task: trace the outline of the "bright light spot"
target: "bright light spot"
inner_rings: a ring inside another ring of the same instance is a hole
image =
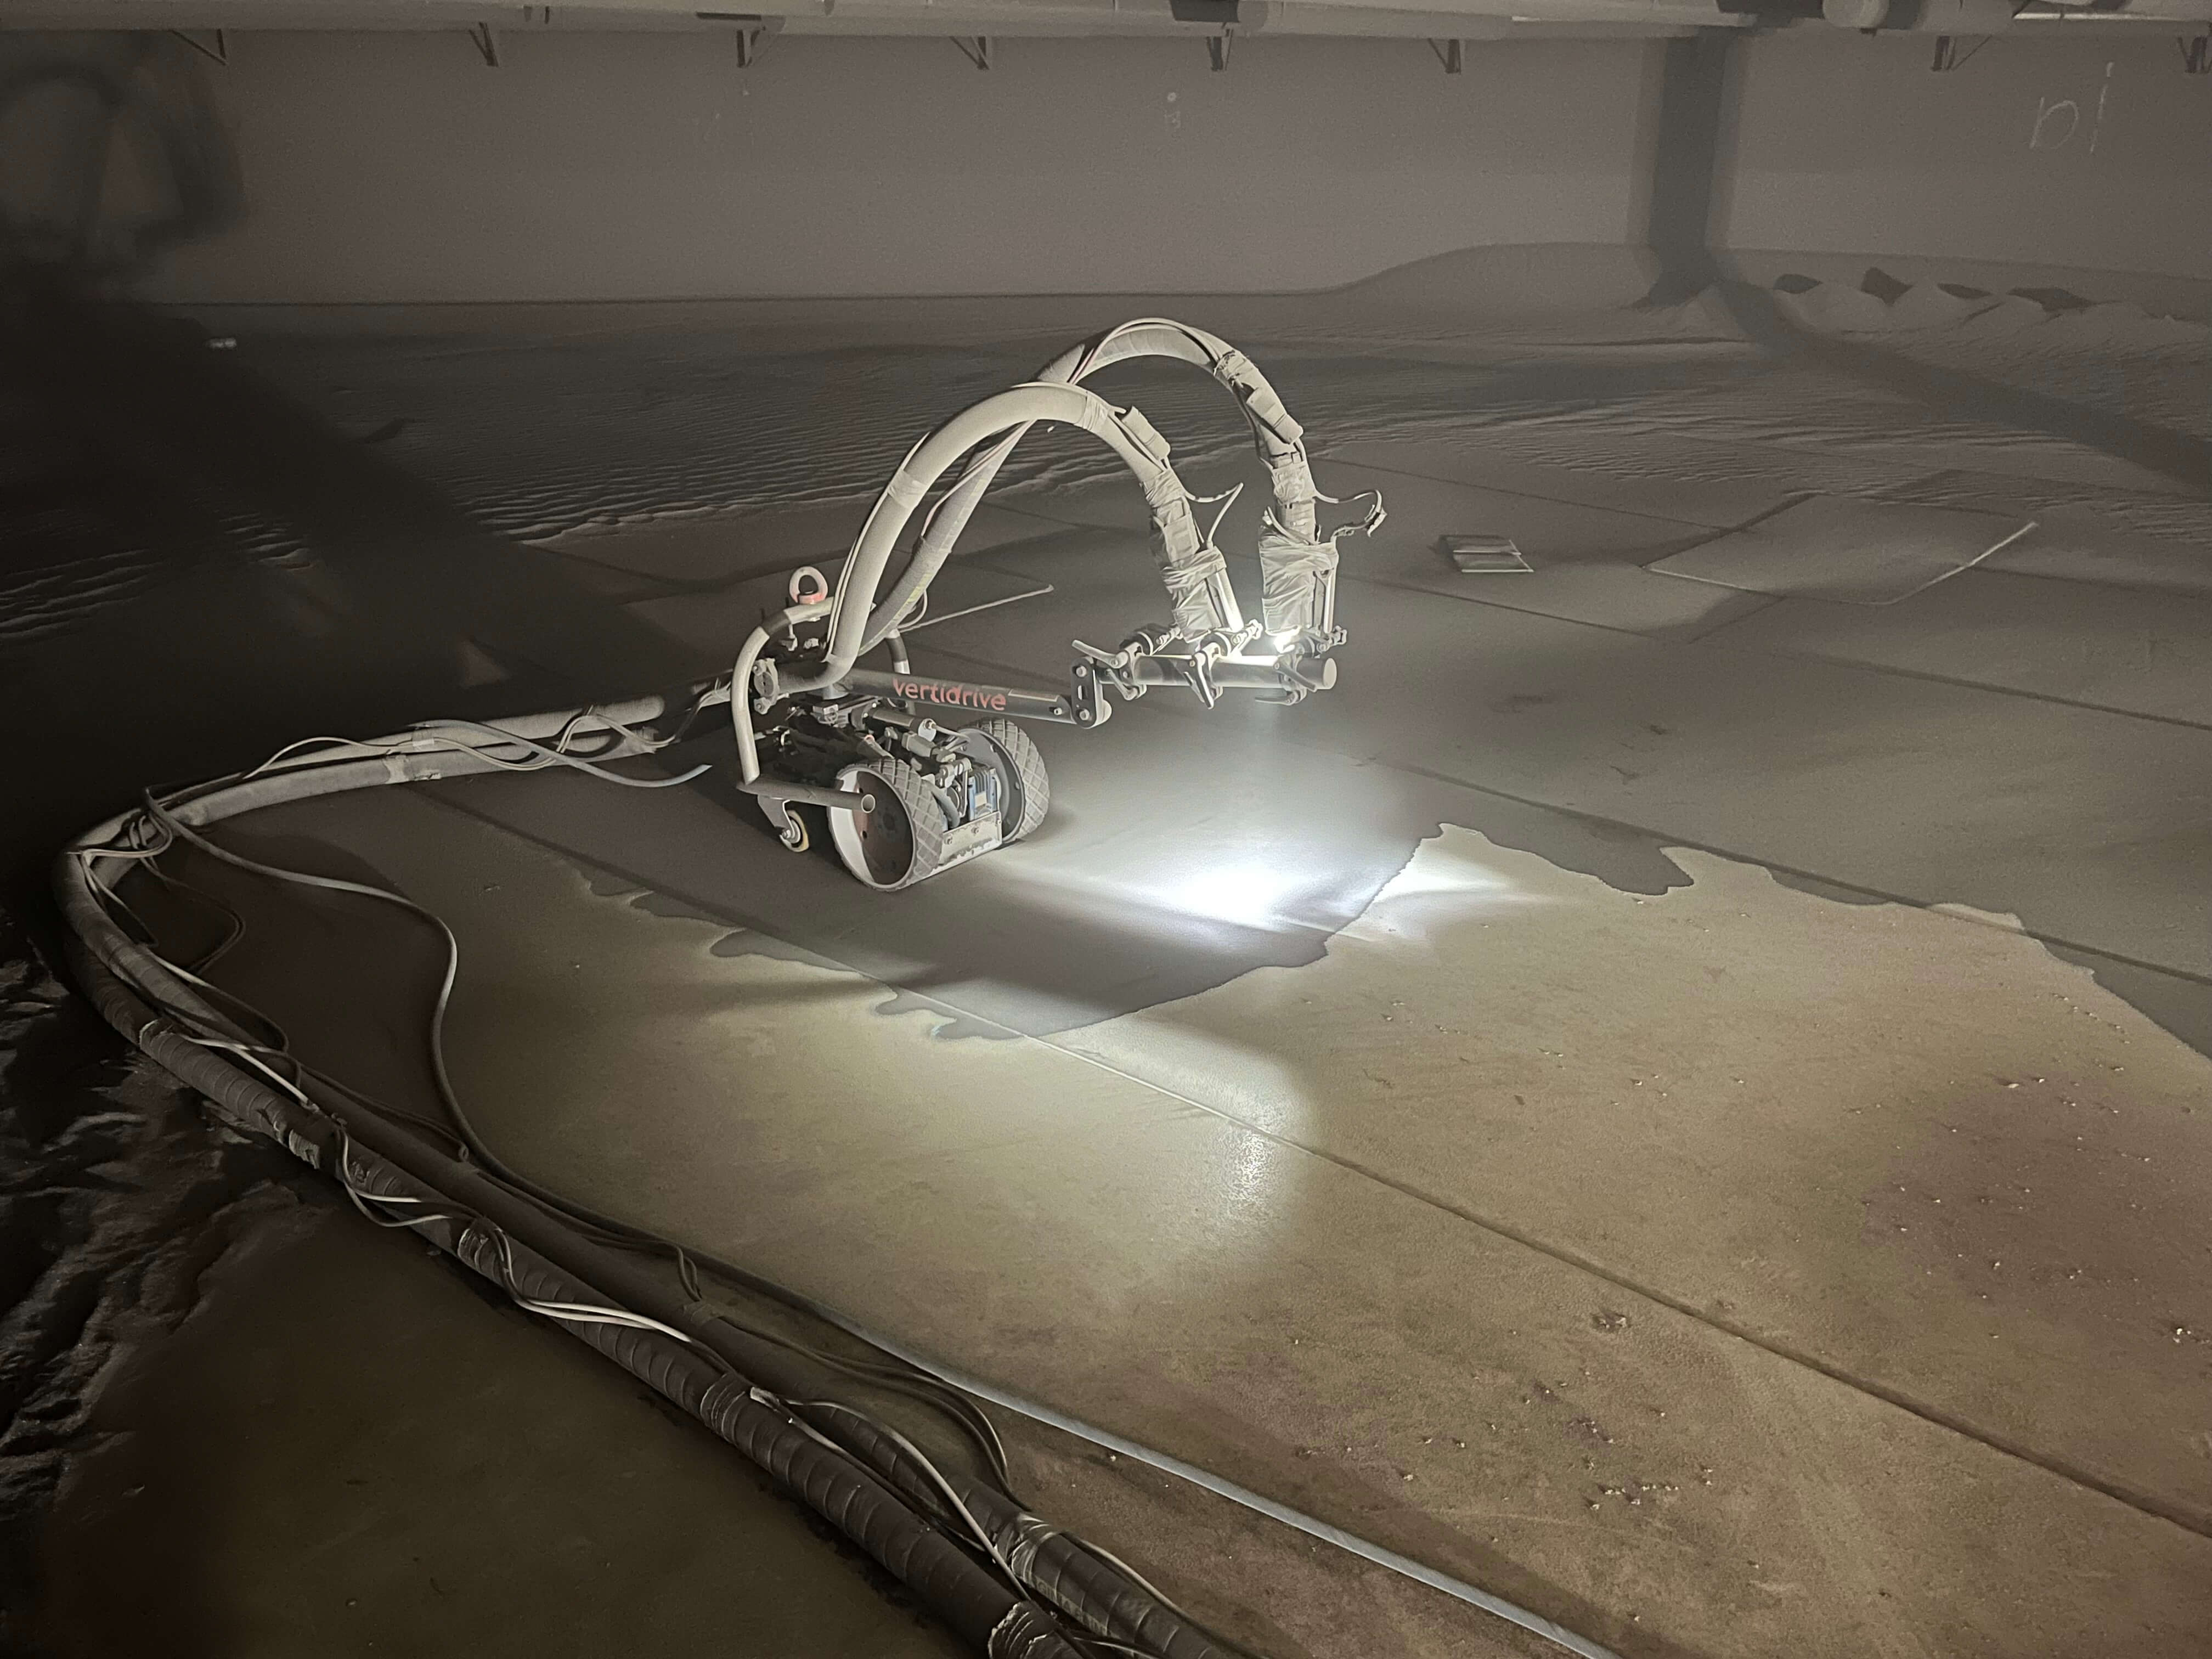
[[[1264,1218],[1270,1204],[1277,1196],[1279,1166],[1289,1157],[1285,1149],[1252,1133],[1238,1136],[1221,1164],[1219,1200],[1226,1206],[1243,1212],[1243,1217]]]
[[[1313,925],[1314,896],[1327,875],[1297,848],[1272,844],[1219,848],[1211,858],[1150,840],[1095,849],[1078,866],[1038,867],[1014,859],[993,863],[996,877],[1030,887],[1040,901],[1071,914],[1110,918],[1121,927],[1147,927],[1170,937],[1198,925],[1278,932]]]
[[[1168,934],[1193,923],[1276,933],[1313,927],[1333,932],[1346,897],[1319,848],[1264,842],[1218,848],[1210,859],[1155,844],[1095,852],[1080,870],[1062,866],[1048,872],[1010,860],[995,866],[1000,879],[1019,881],[1071,913],[1111,916],[1127,924],[1145,918]],[[1461,844],[1492,850],[1474,838],[1443,837],[1424,842],[1404,868],[1376,892],[1360,915],[1342,925],[1348,933],[1416,937],[1454,918],[1524,908],[1549,901],[1519,889],[1504,872],[1504,860],[1487,864],[1453,849]]]
[[[1469,843],[1460,836],[1444,836],[1422,842],[1405,868],[1380,890],[1360,918],[1345,931],[1372,936],[1419,937],[1435,926],[1468,916],[1534,907],[1550,902],[1542,896],[1520,890],[1498,868],[1460,849]]]
[[[1141,881],[1137,896],[1170,912],[1245,927],[1270,927],[1281,925],[1285,909],[1307,884],[1286,860],[1270,861],[1234,860],[1161,873]]]
[[[1177,1020],[1171,1005],[1117,1018],[1064,1036],[1062,1042],[1130,1076],[1224,1113],[1230,1120],[1190,1142],[1191,1154],[1162,1178],[1175,1184],[1175,1212],[1189,1219],[1153,1239],[1158,1252],[1176,1254],[1192,1272],[1211,1275],[1237,1272],[1249,1264],[1278,1263],[1284,1226],[1297,1214],[1316,1176],[1315,1163],[1269,1137],[1305,1140],[1316,1132],[1315,1102],[1299,1072],[1271,1052]]]

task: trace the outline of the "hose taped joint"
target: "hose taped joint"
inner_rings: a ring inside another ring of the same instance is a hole
[[[1050,1659],[1068,1650],[1066,1640],[1047,1613],[1034,1602],[1021,1601],[1013,1604],[988,1635],[986,1648],[987,1659]]]
[[[1297,535],[1275,524],[1271,519],[1259,540],[1257,550],[1262,572],[1262,617],[1266,629],[1273,635],[1322,630],[1328,625],[1328,596],[1340,559],[1334,538],[1323,542]]]

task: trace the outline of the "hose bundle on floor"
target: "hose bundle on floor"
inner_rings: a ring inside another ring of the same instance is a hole
[[[617,781],[660,784],[601,770],[601,762],[652,752],[674,739],[638,729],[670,711],[659,699],[613,708],[575,711],[485,726],[448,722],[366,744],[325,741],[305,757],[287,752],[256,772],[156,800],[97,827],[64,853],[56,874],[75,975],[107,1021],[239,1127],[270,1138],[335,1179],[371,1220],[413,1231],[633,1373],[746,1455],[894,1575],[970,1645],[992,1659],[1078,1659],[1089,1651],[1132,1651],[1172,1659],[1230,1659],[1231,1652],[1101,1555],[1028,1513],[995,1481],[941,1468],[903,1435],[838,1395],[852,1392],[836,1360],[738,1322],[700,1298],[693,1253],[672,1250],[689,1283],[672,1283],[594,1234],[618,1227],[508,1176],[495,1158],[463,1157],[305,1066],[264,1019],[126,928],[135,920],[116,889],[122,872],[185,843],[260,872],[416,906],[382,890],[253,864],[203,840],[198,830],[241,812],[354,788],[494,770],[574,765]],[[914,1393],[942,1387],[885,1354],[878,1368]],[[694,694],[683,720],[727,693],[717,684]],[[458,1121],[464,1152],[475,1137]]]
[[[86,832],[58,860],[55,879],[76,977],[109,1024],[240,1128],[270,1138],[336,1181],[371,1222],[412,1231],[630,1371],[741,1452],[880,1564],[987,1659],[1079,1659],[1105,1653],[1153,1659],[1233,1659],[1243,1650],[1206,1631],[1122,1562],[1027,1511],[1011,1492],[995,1431],[964,1392],[826,1310],[750,1273],[564,1200],[507,1168],[476,1133],[445,1073],[441,1024],[459,963],[454,936],[434,914],[389,890],[257,863],[204,839],[204,827],[266,806],[356,789],[488,772],[568,767],[628,787],[686,782],[705,769],[644,778],[606,769],[605,763],[667,750],[731,691],[726,678],[672,700],[655,698],[495,722],[444,721],[374,740],[307,739],[248,772],[157,797]],[[429,1030],[430,1061],[447,1121],[441,1124],[375,1102],[305,1063],[268,1018],[162,953],[119,891],[123,876],[182,845],[270,878],[362,896],[404,908],[439,929],[447,945],[447,970]],[[1134,1455],[1546,1636],[1589,1659],[1614,1656],[1541,1617],[1178,1462],[1025,1402],[993,1395],[1015,1410]],[[868,1343],[874,1358],[854,1361],[744,1322],[706,1301],[696,1274],[702,1265],[725,1283],[784,1304]],[[942,1467],[902,1432],[851,1399],[855,1385],[922,1400],[979,1451],[986,1474]],[[676,1282],[639,1264],[640,1251],[672,1259]]]

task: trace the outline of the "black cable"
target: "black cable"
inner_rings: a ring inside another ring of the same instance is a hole
[[[186,827],[172,809],[187,803],[182,790],[167,802],[146,795],[142,814],[124,825],[124,844],[106,853],[149,865],[182,842],[227,864],[278,881],[382,900],[434,927],[447,944],[447,966],[429,1030],[432,1070],[450,1128],[391,1106],[313,1069],[291,1052],[282,1028],[245,1000],[175,966],[147,945],[153,963],[181,977],[243,1021],[239,1036],[222,1031],[197,1041],[204,1047],[231,1050],[279,1081],[282,1076],[254,1055],[265,1054],[293,1067],[298,1079],[313,1075],[380,1117],[425,1127],[457,1148],[454,1157],[476,1167],[477,1176],[604,1244],[672,1256],[686,1297],[701,1302],[698,1265],[716,1277],[836,1328],[882,1356],[880,1363],[848,1358],[717,1311],[714,1319],[738,1333],[860,1382],[915,1399],[945,1417],[979,1455],[986,1469],[964,1504],[925,1454],[890,1427],[839,1404],[836,1412],[853,1417],[872,1452],[823,1442],[865,1468],[872,1466],[934,1517],[951,1540],[981,1553],[1025,1596],[1026,1589],[1000,1551],[1003,1529],[1038,1526],[1013,1493],[1002,1445],[989,1419],[966,1394],[895,1354],[886,1352],[805,1297],[726,1261],[698,1252],[554,1192],[511,1168],[485,1142],[456,1097],[443,1057],[442,1024],[458,971],[459,941],[441,917],[410,899],[385,889],[266,864],[227,850]],[[1160,1618],[1180,1621],[1154,1640],[1174,1647],[1185,1638],[1224,1651],[1244,1652],[1205,1630],[1104,1550],[1046,1526],[1047,1547],[1057,1549],[1062,1591],[1092,1616],[1136,1632],[1156,1615],[1128,1602],[1140,1589]],[[128,912],[128,905],[88,867],[99,849],[80,848],[94,902]],[[968,1507],[988,1498],[1003,1506],[991,1529]],[[558,763],[571,757],[528,739],[514,740]],[[328,1117],[294,1080],[285,1085],[310,1109]],[[275,1036],[275,1044],[260,1042],[246,1028],[258,1023]],[[739,1376],[728,1357],[700,1348],[732,1376]],[[678,727],[678,734],[704,704],[703,694]],[[206,1021],[188,1009],[176,1011],[197,1026]],[[1144,1654],[1146,1650],[1109,1641],[1107,1648]],[[651,743],[658,750],[677,740],[673,735]],[[800,1421],[798,1425],[819,1439],[823,1431]],[[188,793],[193,800],[211,791],[204,786]],[[1105,1565],[1077,1570],[1081,1559]],[[580,769],[611,776],[585,762]],[[533,1310],[562,1318],[557,1308]],[[508,735],[484,727],[499,742]]]
[[[447,969],[433,1025],[433,1073],[454,1140],[485,1173],[550,1213],[585,1229],[605,1243],[673,1258],[688,1296],[702,1301],[694,1262],[704,1264],[717,1276],[818,1320],[821,1316],[803,1297],[729,1262],[705,1255],[553,1191],[512,1168],[488,1145],[460,1103],[443,1061],[441,1035],[444,1010],[458,968],[458,942],[440,917],[404,896],[361,884],[286,869],[223,849],[180,822],[149,794],[144,799],[147,815],[169,837],[233,866],[273,879],[385,900],[436,927],[449,946]],[[1011,1499],[1010,1477],[1002,1445],[986,1416],[966,1396],[890,1355],[874,1364],[851,1361],[723,1314],[717,1315],[736,1328],[861,1381],[907,1395],[936,1408],[981,1457],[989,1480]],[[300,1065],[280,1024],[253,1006],[218,986],[204,986],[233,1009],[264,1026],[275,1041],[257,1045]],[[316,1075],[368,1109],[424,1127],[438,1127],[317,1072]]]

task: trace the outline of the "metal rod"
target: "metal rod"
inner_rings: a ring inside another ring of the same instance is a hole
[[[771,799],[866,812],[874,811],[875,802],[872,795],[764,776],[754,780],[736,781],[739,792]]]
[[[1218,660],[1209,665],[1207,677],[1214,685],[1221,689],[1280,690],[1287,688],[1284,672],[1273,665],[1231,660]],[[1127,672],[1141,685],[1189,686],[1188,675],[1177,666],[1177,658],[1139,657]],[[1317,666],[1324,681],[1333,681],[1334,663],[1324,659]]]

